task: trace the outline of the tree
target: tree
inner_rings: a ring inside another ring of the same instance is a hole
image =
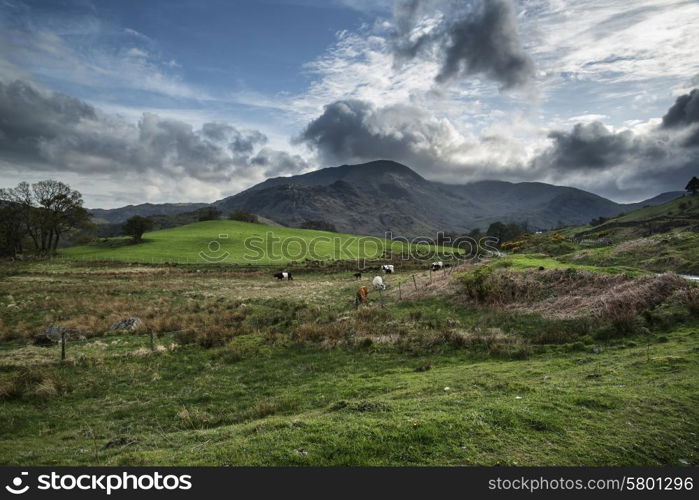
[[[197,213],[198,221],[203,221],[218,220],[221,215],[220,211],[214,207],[206,207],[198,210]]]
[[[83,206],[82,195],[65,184],[54,180],[46,180],[30,185],[26,182],[20,183],[16,188],[0,189],[0,201],[13,221],[13,228],[4,227],[15,237],[20,237],[17,250],[21,251],[21,238],[28,234],[33,242],[36,251],[40,254],[45,254],[53,252],[57,249],[61,237],[68,231],[84,225],[90,218],[88,211]]]
[[[23,241],[27,233],[22,218],[22,210],[20,206],[16,204],[5,202],[0,202],[0,256],[7,257],[13,257],[19,254],[23,253]]]
[[[132,236],[135,242],[141,242],[144,233],[153,229],[153,221],[149,218],[136,215],[128,219],[124,224],[122,228],[123,235]]]
[[[685,188],[685,190],[693,195],[696,195],[699,190],[699,180],[695,175],[689,182]]]
[[[300,228],[305,229],[322,230],[320,231],[337,232],[336,227],[331,223],[327,221],[319,219],[320,220],[306,220],[301,224]]]
[[[486,232],[487,236],[494,237],[498,239],[499,244],[514,240],[526,232],[519,224],[506,224],[498,221],[491,224]]]
[[[258,223],[259,221],[257,216],[248,212],[242,210],[238,210],[231,213],[228,218],[231,220],[252,223]]]

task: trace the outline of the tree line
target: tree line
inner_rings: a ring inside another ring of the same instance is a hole
[[[82,195],[65,184],[54,180],[45,180],[32,184],[22,182],[14,188],[0,189],[0,255],[13,257],[29,252],[39,255],[48,255],[54,253],[65,234],[71,231],[88,226],[90,222],[90,214],[83,206]]]

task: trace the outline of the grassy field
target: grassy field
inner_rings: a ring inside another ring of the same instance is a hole
[[[143,243],[135,244],[127,237],[105,239],[95,243],[61,250],[60,256],[70,259],[86,261],[113,261],[142,263],[221,264],[225,265],[236,264],[269,265],[304,261],[355,260],[360,258],[375,259],[383,256],[386,251],[399,253],[408,246],[398,242],[392,242],[379,238],[282,227],[275,227],[236,221],[218,220],[197,223],[144,234]],[[426,245],[417,245],[424,250]]]
[[[495,260],[438,273],[412,272],[388,276],[385,293],[371,292],[369,304],[354,309],[354,291],[372,277],[356,282],[350,273],[306,272],[290,282],[276,282],[265,272],[244,272],[238,269],[46,262],[0,265],[0,463],[30,465],[108,464],[291,465],[577,465],[697,464],[699,449],[699,295],[697,287],[676,278],[568,266],[554,259],[535,255]],[[71,329],[66,362],[59,362],[59,346],[33,346],[31,338],[52,322]],[[129,316],[139,316],[146,327],[135,332],[109,331],[110,324]],[[571,293],[600,308],[581,308]],[[149,333],[155,334],[154,350],[149,346]]]

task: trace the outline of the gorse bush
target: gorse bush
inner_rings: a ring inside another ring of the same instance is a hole
[[[477,302],[482,303],[486,302],[491,295],[492,289],[492,282],[491,277],[493,272],[491,268],[486,266],[484,266],[459,276],[459,280],[469,298]]]

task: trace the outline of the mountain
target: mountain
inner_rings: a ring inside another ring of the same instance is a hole
[[[192,212],[210,205],[205,203],[176,203],[154,204],[146,203],[137,205],[130,205],[114,209],[90,209],[89,211],[92,216],[97,222],[108,223],[120,223],[125,221],[135,215],[145,216],[168,215],[177,215]]]
[[[501,181],[482,181],[459,185],[451,185],[427,180],[406,166],[392,161],[380,160],[358,165],[343,165],[294,176],[269,179],[242,192],[214,203],[224,214],[238,209],[263,216],[288,226],[300,226],[304,221],[321,219],[331,223],[340,231],[360,234],[381,235],[388,231],[406,237],[433,236],[439,231],[463,233],[476,228],[484,229],[494,221],[526,223],[533,229],[545,229],[560,225],[582,225],[597,217],[609,217],[646,205],[657,205],[681,193],[666,193],[648,201],[625,205],[579,189],[534,182],[513,183]]]
[[[482,181],[453,185],[427,180],[406,166],[392,161],[380,160],[363,164],[332,167],[296,176],[271,178],[233,196],[217,201],[213,205],[226,215],[235,210],[243,210],[283,225],[297,227],[310,220],[323,220],[334,225],[338,231],[381,236],[390,231],[395,236],[435,236],[438,231],[463,233],[476,228],[485,229],[494,221],[528,223],[531,229],[546,229],[562,225],[582,225],[597,217],[610,217],[646,206],[655,206],[682,196],[682,192],[665,193],[640,203],[620,204],[583,190],[537,182]],[[112,224],[113,228],[104,227],[101,236],[119,233],[122,222],[135,214],[157,218],[159,228],[172,227],[196,221],[195,210],[211,205],[200,203],[151,204],[147,203],[108,210],[94,209],[90,211],[97,222]]]

